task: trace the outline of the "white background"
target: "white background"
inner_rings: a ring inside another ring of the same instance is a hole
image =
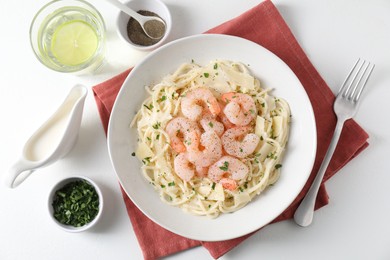
[[[299,227],[291,220],[267,226],[226,255],[221,259],[390,259],[390,202],[390,176],[387,157],[390,150],[390,119],[388,115],[390,95],[390,2],[385,0],[365,1],[345,1],[275,0],[275,4],[314,65],[335,93],[358,56],[370,60],[376,64],[356,120],[370,135],[370,146],[357,158],[351,162],[329,181],[327,186],[330,197],[330,204],[316,212],[313,224],[306,228]],[[0,259],[10,260],[19,259],[143,259],[142,254],[128,218],[115,174],[109,160],[105,137],[91,90],[86,101],[78,143],[68,156],[55,164],[36,172],[16,189],[9,189],[0,183]],[[57,108],[75,83],[82,83],[90,87],[109,78],[138,63],[146,54],[131,49],[118,38],[115,31],[115,18],[118,10],[102,0],[90,0],[100,11],[106,22],[108,46],[107,63],[98,75],[80,77],[62,74],[47,69],[36,60],[29,43],[29,27],[34,14],[47,0],[29,1],[0,1],[0,48],[2,52],[0,66],[0,110],[1,116],[0,139],[0,170],[2,176],[18,158],[27,139]],[[93,230],[78,234],[66,233],[55,226],[50,220],[46,206],[49,190],[60,178],[76,174],[89,176],[101,186],[105,199],[105,210],[101,220]],[[173,39],[202,32],[236,16],[258,4],[260,0],[163,0],[171,10],[174,22]],[[199,247],[167,257],[169,259],[212,259],[206,249]]]

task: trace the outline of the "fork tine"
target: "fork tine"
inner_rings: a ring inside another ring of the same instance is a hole
[[[368,80],[371,75],[372,72],[375,66],[375,64],[368,63],[368,64],[361,78],[363,78],[363,76],[366,72],[367,70],[370,66],[371,64],[371,67],[367,74],[367,75],[359,90],[354,98],[354,102],[358,102],[360,98],[362,92],[365,87]]]
[[[354,65],[348,74],[343,83],[340,89],[339,90],[338,95],[342,95],[345,96],[345,94],[348,90],[347,83],[352,75],[353,75],[353,72],[360,61],[360,57],[355,63]]]
[[[359,69],[350,85],[350,87],[354,84],[353,88],[352,88],[350,93],[349,94],[348,99],[350,100],[354,100],[353,98],[356,92],[356,91],[359,87],[361,81],[364,75],[367,70],[367,69],[370,64],[370,62],[364,69],[364,64],[365,66],[366,62],[364,59],[363,62],[359,68]],[[360,75],[361,76],[357,79],[356,78]],[[362,68],[364,70],[361,72]],[[357,80],[358,81],[356,83],[355,80]]]
[[[351,81],[350,81],[348,86],[346,90],[344,91],[343,96],[344,97],[348,97],[349,100],[352,100],[352,98],[354,91],[358,85],[360,81],[361,77],[351,90],[351,88],[355,82],[356,79],[360,73],[363,67],[366,62],[365,60],[362,60],[362,62],[358,68]],[[357,65],[358,65],[361,59],[359,58],[356,64]],[[355,68],[355,66],[354,68],[351,72],[352,74]]]

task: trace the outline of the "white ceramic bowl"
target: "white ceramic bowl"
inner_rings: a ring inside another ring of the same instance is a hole
[[[100,218],[103,210],[103,198],[102,193],[100,189],[95,182],[88,178],[83,176],[71,176],[73,177],[68,177],[59,181],[51,190],[49,194],[48,203],[48,207],[51,219],[52,219],[55,224],[62,229],[66,231],[75,233],[78,232],[84,231],[90,228],[96,224]],[[99,198],[99,210],[97,214],[93,220],[85,225],[80,227],[76,227],[69,225],[65,225],[56,220],[54,216],[53,217],[54,211],[52,204],[53,200],[54,200],[56,191],[60,189],[66,185],[67,184],[78,180],[84,180],[86,181],[93,186],[97,193]]]
[[[129,38],[127,32],[127,26],[130,16],[120,11],[116,21],[117,23],[117,32],[120,38],[124,40],[128,45],[138,50],[145,51],[149,51],[153,50],[167,42],[171,31],[172,25],[172,21],[171,14],[167,6],[160,0],[132,0],[124,3],[126,5],[132,9],[136,12],[143,10],[152,12],[156,14],[165,21],[166,26],[166,30],[164,35],[161,40],[154,44],[153,45],[145,46],[133,43]]]

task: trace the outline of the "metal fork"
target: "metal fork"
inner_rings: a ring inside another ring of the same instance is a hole
[[[364,60],[358,59],[345,80],[337,95],[334,105],[334,111],[337,117],[337,124],[330,144],[326,154],[318,172],[308,192],[297,209],[294,215],[294,219],[297,224],[304,227],[310,225],[312,222],[314,212],[314,208],[317,195],[320,186],[325,173],[336,147],[345,121],[352,118],[356,114],[362,92],[375,66],[375,65]]]

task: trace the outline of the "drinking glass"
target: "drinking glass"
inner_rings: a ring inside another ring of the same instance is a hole
[[[30,29],[30,40],[33,51],[40,62],[49,68],[59,72],[80,74],[83,73],[94,72],[102,66],[104,60],[105,50],[105,42],[106,32],[104,20],[96,8],[87,2],[82,0],[54,0],[41,8],[35,16],[32,21]]]

